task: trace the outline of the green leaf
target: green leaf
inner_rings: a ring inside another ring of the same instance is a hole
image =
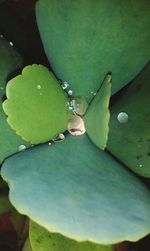
[[[30,239],[31,244],[33,251],[78,251],[114,251],[114,247],[112,246],[108,246],[100,245],[89,242],[78,242],[74,240],[66,238],[60,234],[48,232],[48,231],[32,221],[30,221],[29,233]]]
[[[6,117],[2,109],[2,99],[5,94],[5,91],[6,81],[11,73],[15,71],[18,67],[21,67],[22,63],[22,59],[21,57],[14,48],[10,46],[10,45],[6,39],[2,37],[0,37],[0,73],[1,71],[0,78],[0,164],[7,157],[12,154],[19,151],[18,150],[18,149],[20,145],[24,145],[28,146],[29,144],[21,139],[19,136],[17,136],[15,132],[11,129],[6,120]]]
[[[106,146],[108,137],[109,126],[108,125],[110,116],[108,107],[109,105],[109,101],[111,93],[111,76],[112,75],[108,74],[105,79],[100,89],[95,97],[92,101],[84,118],[86,130],[88,135],[95,144],[103,150]]]
[[[78,0],[74,1],[62,0],[38,0],[36,7],[36,14],[38,26],[47,56],[58,78],[67,81],[71,87],[75,96],[86,96],[89,101],[93,98],[92,93],[97,91],[107,72],[112,72],[113,76],[113,80],[112,93],[115,93],[137,75],[137,74],[144,66],[148,62],[150,53],[150,38],[149,34],[150,12],[150,1],[144,0],[113,1],[97,0]]]
[[[150,68],[150,62],[137,78],[133,82],[124,94],[116,103],[111,109],[110,131],[109,135],[108,146],[107,145],[108,150],[136,173],[146,177],[150,177],[150,82],[150,74],[149,76]],[[120,112],[125,112],[128,116],[128,121],[125,123],[119,123],[117,117]]]
[[[14,130],[11,129],[6,120],[7,119],[2,109],[2,105],[0,103],[0,163],[7,157],[21,150],[20,148],[22,147],[22,149],[28,147],[29,147],[29,143],[24,141],[23,139],[16,134]]]
[[[20,67],[22,66],[22,59],[20,55],[18,53],[0,33],[0,98],[2,98],[5,93],[5,88],[7,79],[8,79],[9,74],[10,74],[16,70]]]
[[[69,115],[69,111],[67,101],[68,101],[67,97],[58,83],[56,79],[52,73],[45,67],[41,65],[31,65],[33,66],[28,66],[23,69],[22,74],[9,81],[6,92],[8,99],[3,103],[3,107],[5,112],[8,116],[8,120],[7,120],[11,127],[15,129],[17,134],[21,136],[26,140],[34,144],[45,142],[50,140],[59,133],[66,130]]]
[[[36,222],[50,231],[59,233],[65,236],[81,241],[89,241],[104,244],[110,244],[126,240],[135,241],[150,232],[150,192],[136,177],[126,170],[108,154],[99,150],[90,140],[85,134],[77,137],[69,136],[60,143],[54,143],[51,147],[47,144],[35,147],[15,155],[7,159],[2,166],[2,176],[8,183],[10,187],[10,200],[20,213],[27,215]]]

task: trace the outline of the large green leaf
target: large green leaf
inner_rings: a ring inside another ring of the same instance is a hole
[[[134,80],[132,84],[125,93],[111,109],[110,131],[108,143],[108,150],[130,168],[137,173],[146,177],[150,177],[150,74],[150,62],[138,77]],[[128,116],[128,121],[125,123],[119,123],[117,117],[120,112],[125,112]]]
[[[106,146],[108,137],[109,125],[108,127],[110,115],[109,110],[109,101],[111,93],[111,74],[107,75],[101,87],[96,96],[92,101],[84,118],[86,130],[89,136],[95,144],[99,147],[104,150]]]
[[[17,68],[21,67],[22,63],[22,59],[21,57],[14,48],[14,47],[10,46],[10,45],[6,39],[2,37],[0,37],[0,163],[7,157],[12,154],[19,151],[18,150],[20,145],[24,145],[28,146],[29,144],[24,141],[18,136],[17,136],[15,132],[11,129],[6,120],[6,117],[2,109],[2,99],[5,94],[5,91],[6,81],[9,76],[9,74],[13,73]]]
[[[135,241],[150,232],[150,192],[136,177],[128,172],[124,168],[105,152],[99,150],[88,138],[85,134],[79,137],[68,136],[62,143],[54,143],[51,147],[48,144],[35,147],[15,155],[7,159],[4,163],[2,169],[2,176],[8,183],[10,187],[10,199],[14,206],[23,214],[27,215],[36,222],[43,226],[50,231],[60,233],[68,237],[82,241],[87,240],[103,244],[115,243],[124,240],[128,240]]]
[[[114,251],[114,247],[111,245],[112,246],[107,246],[95,244],[90,242],[78,242],[74,240],[66,238],[60,234],[52,233],[43,228],[34,222],[32,221],[30,221],[30,225],[29,232],[30,240],[33,251]]]
[[[149,31],[150,17],[150,1],[144,0],[126,0],[128,1],[118,0],[113,1],[97,0],[78,0],[74,1],[62,0],[38,0],[36,7],[36,13],[37,21],[46,54],[57,76],[63,80],[65,80],[71,85],[74,95],[87,96],[88,100],[91,100],[93,96],[92,93],[97,91],[107,72],[113,72],[113,79],[112,94],[120,89],[132,79],[141,69],[145,65],[149,59],[150,51],[150,35]]]
[[[41,65],[37,65],[33,64],[35,65],[25,67],[22,72],[22,74],[9,81],[7,86],[6,93],[8,99],[3,103],[3,107],[5,112],[8,116],[7,120],[11,127],[15,129],[17,134],[21,136],[26,140],[34,144],[45,142],[51,139],[59,133],[67,129],[68,118],[69,116],[68,100],[66,95],[57,81],[53,74],[45,67]]]

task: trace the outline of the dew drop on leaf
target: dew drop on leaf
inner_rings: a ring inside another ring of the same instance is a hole
[[[127,123],[128,121],[128,114],[125,112],[120,112],[117,117],[118,121],[121,123]]]

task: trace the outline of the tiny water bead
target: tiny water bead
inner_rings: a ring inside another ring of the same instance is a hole
[[[69,85],[67,81],[64,81],[64,83],[63,81],[61,85],[63,90],[67,89]]]
[[[18,151],[21,151],[26,149],[26,146],[25,145],[21,145],[18,147]]]
[[[37,89],[40,90],[41,89],[41,85],[37,85]]]
[[[72,90],[69,90],[68,93],[69,96],[72,96],[73,92]]]
[[[64,134],[61,133],[57,135],[52,139],[52,141],[57,142],[59,142],[65,139],[65,138]]]
[[[120,112],[117,117],[117,118],[120,124],[121,123],[124,124],[122,123],[127,123],[128,122],[128,118],[129,118],[127,113],[125,112]]]
[[[14,45],[12,41],[9,42],[10,46],[13,46]]]

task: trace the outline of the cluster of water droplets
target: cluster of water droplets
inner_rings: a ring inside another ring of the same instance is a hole
[[[39,94],[41,97],[42,93],[41,90],[42,88],[40,84],[39,83],[36,87],[39,92],[40,90]]]
[[[72,96],[73,95],[73,91],[69,88],[69,85],[67,81],[63,81],[62,83],[61,81],[61,86],[64,91],[69,95],[67,96]]]

